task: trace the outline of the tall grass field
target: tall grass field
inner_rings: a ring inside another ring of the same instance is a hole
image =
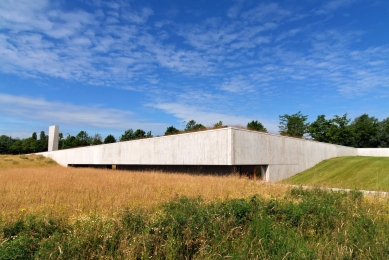
[[[387,198],[364,197],[358,192],[333,192],[316,189],[308,190],[293,188],[280,184],[268,184],[234,176],[208,176],[154,172],[131,172],[99,169],[65,168],[59,166],[49,159],[39,156],[15,156],[1,155],[0,163],[0,259],[386,259],[389,255],[389,202]]]

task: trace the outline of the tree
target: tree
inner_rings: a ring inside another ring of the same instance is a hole
[[[215,128],[219,128],[223,127],[223,125],[222,121],[218,121],[220,122],[214,124],[213,127]]]
[[[146,134],[146,138],[150,138],[153,137],[151,130],[150,132],[149,130]]]
[[[354,144],[354,137],[350,127],[349,123],[352,119],[347,118],[347,114],[345,114],[341,117],[337,115],[335,115],[333,119],[331,121],[331,126],[328,134],[330,139],[329,140],[330,143],[346,146],[353,146]]]
[[[145,131],[142,130],[142,129],[138,129],[134,132],[133,137],[134,135],[134,139],[141,139],[146,137],[146,135]]]
[[[91,139],[91,144],[94,145],[99,145],[103,143],[102,140],[102,138],[100,134],[96,133],[95,134]]]
[[[197,131],[205,129],[205,128],[206,127],[201,124],[197,124],[195,120],[190,120],[187,124],[185,130],[187,132],[193,131]]]
[[[171,126],[167,128],[164,134],[165,135],[171,135],[179,133],[179,130],[174,127],[175,126]]]
[[[250,130],[258,131],[263,132],[267,132],[267,130],[263,125],[263,124],[258,121],[254,121],[254,120],[252,121],[247,124],[247,128]]]
[[[116,141],[115,137],[113,135],[109,134],[104,140],[104,144],[113,143],[117,142]]]
[[[86,131],[81,131],[77,134],[76,138],[77,144],[76,146],[87,146],[91,144],[91,139],[93,138],[89,137],[89,136]]]
[[[40,134],[40,138],[38,144],[37,151],[47,151],[48,149],[48,137],[43,130],[42,132],[41,130]]]
[[[379,143],[378,133],[379,129],[379,122],[377,118],[373,117],[369,117],[368,114],[364,114],[354,119],[350,126],[354,137],[354,146],[361,148],[374,148],[378,147]]]
[[[383,148],[389,148],[389,117],[379,122],[377,135],[378,143],[378,147]]]
[[[0,154],[6,154],[11,153],[11,152],[10,148],[13,143],[15,140],[10,137],[5,135],[1,135],[0,138]]]
[[[79,146],[78,141],[75,136],[68,135],[66,139],[63,140],[63,143],[64,149],[67,149]]]
[[[32,139],[37,140],[37,133],[35,132],[33,132],[32,137]]]
[[[134,133],[132,129],[127,129],[129,130],[126,130],[124,134],[120,137],[120,141],[124,141],[133,140],[134,138]]]
[[[22,141],[18,139],[17,140],[16,139],[10,147],[10,150],[9,151],[13,154],[21,154],[22,152]]]
[[[280,133],[283,135],[288,135],[294,137],[301,137],[306,133],[307,133],[308,124],[306,122],[308,116],[304,115],[301,114],[301,110],[297,113],[292,115],[283,114],[285,115],[279,116],[280,122],[280,127],[279,125]]]
[[[64,147],[63,133],[59,133],[58,138],[59,136],[59,142],[58,147],[59,149],[63,149]]]
[[[37,150],[37,140],[36,140],[32,137],[28,138],[27,138],[23,140],[22,141],[22,149],[23,153],[25,153],[36,152]]]
[[[196,121],[194,120],[190,120],[186,125],[185,131],[188,132],[188,131],[192,131],[194,128],[196,124]]]
[[[330,130],[332,126],[332,121],[330,120],[326,120],[325,115],[319,115],[315,121],[308,125],[308,132],[313,139],[320,142],[325,142],[330,143],[331,141],[331,137],[329,136]]]

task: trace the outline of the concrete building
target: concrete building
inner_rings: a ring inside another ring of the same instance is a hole
[[[112,168],[114,164],[117,169],[138,170],[146,170],[150,169],[174,172],[189,172],[227,174],[233,172],[247,173],[267,181],[278,181],[292,176],[309,168],[326,159],[342,156],[389,156],[389,148],[373,149],[360,149],[300,139],[230,127],[219,129],[136,140],[100,145],[70,149],[44,152],[40,154],[53,159],[63,166]]]

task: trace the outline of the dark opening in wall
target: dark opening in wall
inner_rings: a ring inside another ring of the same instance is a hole
[[[119,170],[142,171],[159,171],[164,172],[181,173],[202,174],[223,175],[227,175],[232,174],[237,172],[236,167],[228,165],[116,165],[116,169]]]
[[[250,178],[264,180],[266,180],[266,176],[268,167],[268,165],[240,165],[242,166],[237,166],[237,170],[240,174],[244,176],[248,176]]]

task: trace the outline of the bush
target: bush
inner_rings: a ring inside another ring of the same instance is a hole
[[[260,122],[256,121],[252,120],[254,121],[249,122],[247,125],[247,129],[257,131],[263,132],[267,132],[267,130]]]

